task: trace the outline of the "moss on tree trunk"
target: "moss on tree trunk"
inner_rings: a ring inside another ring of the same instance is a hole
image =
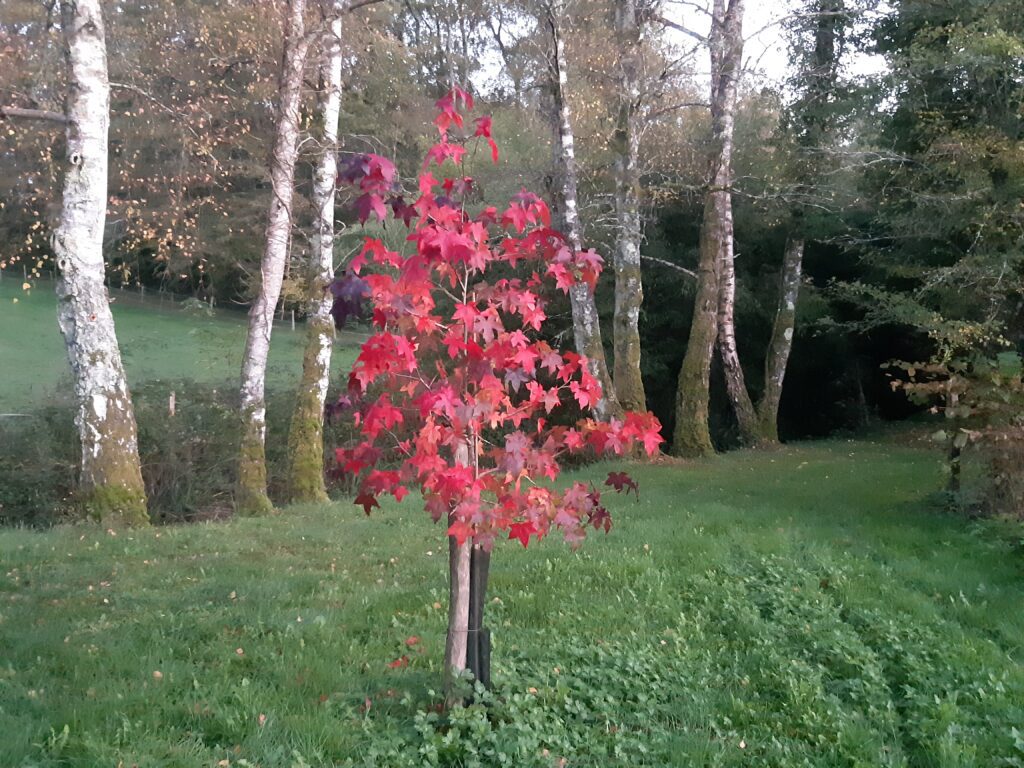
[[[242,420],[242,432],[239,453],[239,462],[235,495],[235,512],[241,516],[258,516],[270,514],[273,510],[273,505],[266,492],[267,480],[264,440],[265,434],[264,413],[262,407],[259,414],[245,414]]]
[[[326,358],[324,354],[324,338],[330,340],[332,332],[329,321],[318,318],[310,318],[303,364],[303,373],[292,416],[288,439],[289,462],[287,486],[289,500],[293,502],[321,503],[328,500],[324,479],[323,422],[324,399],[320,385],[327,373],[325,367],[329,361],[330,345],[328,341]]]

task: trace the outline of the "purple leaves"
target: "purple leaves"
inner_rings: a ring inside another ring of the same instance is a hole
[[[337,329],[343,328],[349,316],[357,317],[361,314],[363,301],[369,294],[369,287],[367,283],[356,275],[347,272],[330,283],[328,289],[333,297],[333,303],[330,311]]]

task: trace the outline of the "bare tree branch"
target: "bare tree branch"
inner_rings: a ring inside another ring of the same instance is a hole
[[[698,108],[709,109],[711,105],[704,102],[684,102],[675,104],[650,112],[646,116],[648,120],[653,120],[667,113],[686,108]]]
[[[693,271],[674,263],[670,261],[647,255],[641,255],[642,260],[657,264],[661,266],[669,268],[682,273],[693,279],[697,279],[697,274]]]
[[[652,11],[645,14],[647,20],[656,22],[687,35],[703,43],[709,42],[706,37],[678,23],[668,19]]]
[[[65,124],[67,119],[63,113],[48,110],[13,107],[4,107],[0,106],[0,118],[10,119],[15,118],[41,120]]]

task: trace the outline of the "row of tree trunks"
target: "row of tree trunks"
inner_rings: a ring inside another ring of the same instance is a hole
[[[104,26],[99,0],[65,0],[60,4],[68,77],[65,112],[67,151],[60,222],[51,240],[60,277],[57,283],[58,319],[73,376],[76,407],[76,424],[81,442],[80,501],[87,514],[106,523],[144,524],[149,521],[137,445],[137,428],[106,289],[103,247],[107,199],[109,103],[110,99]]]
[[[642,226],[639,197],[639,132],[637,124],[637,113],[640,102],[640,53],[641,23],[636,0],[617,0],[614,9],[614,20],[619,50],[616,125],[612,143],[615,159],[614,169],[615,181],[616,237],[614,257],[615,295],[613,330],[613,376],[616,396],[622,409],[643,412],[647,410],[641,371],[641,354],[639,320],[643,297],[641,270],[641,254]]]
[[[323,38],[319,70],[317,117],[319,124],[319,152],[313,178],[313,203],[315,211],[315,229],[309,266],[308,287],[309,313],[302,375],[291,420],[288,442],[289,454],[288,495],[293,502],[325,502],[323,437],[324,407],[329,381],[334,332],[331,311],[332,297],[328,289],[334,277],[334,225],[338,132],[342,93],[342,20],[343,0],[330,0],[334,15]],[[322,6],[323,15],[326,19],[328,7]]]
[[[562,225],[570,247],[577,251],[582,250],[582,235],[578,209],[577,174],[571,109],[567,99],[568,79],[562,21],[565,12],[564,0],[551,0],[545,9],[552,42],[550,63],[554,118],[557,122],[556,164],[558,173],[557,190],[561,206]],[[602,420],[621,412],[605,357],[598,314],[593,293],[587,284],[577,283],[569,290],[572,312],[575,349],[588,359],[590,372],[601,384],[603,397],[595,409],[595,415]]]
[[[240,389],[240,408],[242,428],[235,502],[237,513],[244,515],[268,514],[273,508],[267,493],[265,450],[266,426],[265,377],[275,310],[281,291],[291,233],[294,187],[294,174],[298,151],[300,101],[304,64],[309,44],[304,28],[305,0],[290,0],[278,92],[279,98],[276,113],[276,133],[270,161],[272,195],[265,234],[265,245],[261,263],[259,292],[250,310]]]

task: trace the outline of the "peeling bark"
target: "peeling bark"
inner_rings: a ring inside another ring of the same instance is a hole
[[[615,392],[622,408],[642,412],[647,410],[640,365],[641,355],[639,318],[643,297],[640,257],[642,230],[638,191],[639,132],[636,123],[636,114],[640,99],[640,45],[641,31],[636,0],[617,0],[614,11],[619,47],[619,83],[617,121],[612,143],[615,156],[615,203],[617,224],[614,260],[615,278],[615,306],[613,327],[614,377]]]
[[[103,239],[107,203],[109,88],[104,27],[99,0],[63,0],[61,8],[68,74],[68,91],[65,105],[67,152],[60,223],[51,241],[61,278],[57,281],[58,319],[73,375],[76,404],[76,424],[81,442],[80,501],[87,514],[105,523],[145,524],[149,521],[137,445],[137,428],[104,281]]]
[[[327,500],[324,478],[323,423],[324,405],[328,386],[334,335],[330,313],[332,301],[328,288],[334,276],[334,218],[337,165],[338,127],[342,94],[342,22],[340,14],[344,7],[343,0],[330,0],[336,15],[322,39],[322,49],[319,67],[318,118],[320,122],[320,151],[313,177],[313,203],[316,211],[315,230],[309,268],[308,289],[309,311],[303,369],[289,432],[289,460],[288,493],[293,502],[318,502]]]
[[[577,203],[577,173],[571,110],[566,97],[567,79],[565,48],[561,30],[561,19],[564,12],[561,0],[552,0],[546,9],[552,44],[551,60],[554,115],[558,127],[557,146],[559,185],[565,233],[571,247],[577,251],[582,250],[582,236]],[[578,283],[569,290],[573,318],[574,340],[576,351],[587,358],[590,372],[601,384],[603,395],[594,410],[597,418],[604,420],[621,412],[605,357],[598,315],[593,293],[586,284]]]
[[[271,158],[272,197],[265,234],[265,245],[261,265],[259,292],[250,310],[248,332],[243,362],[240,392],[242,431],[235,502],[237,513],[245,515],[265,514],[273,509],[268,496],[265,454],[265,378],[274,314],[281,290],[291,228],[294,187],[294,173],[298,150],[299,114],[303,69],[309,41],[304,32],[305,0],[290,0],[279,86],[279,101],[276,117],[276,133]]]
[[[728,234],[723,234],[724,240],[719,243],[720,252],[718,326],[718,348],[722,361],[727,394],[736,416],[741,442],[747,446],[757,442],[758,423],[754,405],[748,391],[738,352],[735,329],[736,279],[731,194],[726,197],[724,205],[728,212]]]
[[[757,435],[759,442],[778,443],[778,413],[786,369],[791,349],[795,326],[796,307],[801,279],[804,239],[792,238],[787,241],[783,264],[779,304],[773,326],[772,334],[765,363],[765,389],[757,409],[758,424]]]
[[[743,0],[715,0],[709,46],[711,61],[711,103],[713,151],[708,174],[709,186],[701,231],[697,295],[688,343],[678,382],[673,451],[680,456],[704,456],[714,453],[708,422],[710,367],[718,332],[721,309],[720,279],[723,266],[727,260],[732,266],[733,228],[731,198],[734,119],[738,80],[741,72]]]

